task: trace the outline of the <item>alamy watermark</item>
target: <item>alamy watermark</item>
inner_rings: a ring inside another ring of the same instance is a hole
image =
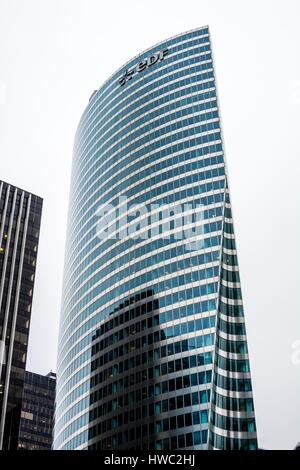
[[[189,203],[167,204],[163,205],[157,204],[129,204],[127,196],[119,196],[117,205],[109,204],[100,205],[96,213],[99,218],[96,229],[97,237],[102,240],[110,239],[119,240],[125,239],[142,240],[160,238],[167,240],[185,240],[185,245],[187,250],[198,250],[202,248],[204,243],[204,209],[205,205],[201,204]]]
[[[300,340],[295,340],[292,344],[292,349],[294,350],[291,357],[292,363],[294,365],[300,365]]]

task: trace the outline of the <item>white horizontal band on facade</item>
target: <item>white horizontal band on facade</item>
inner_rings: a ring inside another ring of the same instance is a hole
[[[218,394],[229,398],[240,399],[250,399],[254,396],[253,395],[252,391],[234,391],[219,387],[220,386],[215,386],[215,389]],[[247,418],[249,413],[250,412],[246,412]],[[228,413],[228,410],[225,411]],[[237,412],[232,412],[235,413]]]
[[[233,306],[242,306],[243,304],[243,303],[242,299],[230,299],[226,297],[222,296],[220,298],[221,302],[223,302],[225,304]]]
[[[232,323],[234,324],[239,323],[243,323],[244,325],[245,321],[244,316],[237,316],[235,317],[223,314],[224,313],[219,312],[219,318],[224,321],[228,323]]]
[[[241,283],[239,282],[233,281],[235,282],[228,281],[222,278],[221,279],[221,284],[225,287],[233,289],[238,288],[240,289],[241,287]]]
[[[213,409],[218,415],[226,417],[235,418],[254,418],[254,412],[252,411],[235,411],[221,408],[212,403],[212,407]],[[248,397],[251,398],[253,397]]]
[[[228,255],[235,256],[237,255],[237,250],[235,249],[231,249],[224,247],[223,248],[223,253]]]
[[[247,379],[251,379],[251,375],[250,372],[240,372],[230,371],[222,369],[216,365],[215,366],[215,374],[217,374],[223,377],[233,379],[240,379],[244,380]]]
[[[229,233],[224,231],[224,234],[223,235],[225,239],[230,240],[235,240],[235,236],[234,233]]]
[[[238,342],[236,341],[246,342],[247,340],[247,339],[246,335],[235,335],[223,332],[222,330],[218,329],[218,331],[217,333],[219,337],[227,341]]]
[[[226,351],[217,346],[216,347],[216,351],[218,354],[220,356],[225,359],[237,361],[235,360],[249,360],[249,356],[248,353],[235,353]]]
[[[235,272],[239,272],[239,268],[238,265],[230,265],[226,264],[223,260],[222,264],[222,268],[228,271]]]

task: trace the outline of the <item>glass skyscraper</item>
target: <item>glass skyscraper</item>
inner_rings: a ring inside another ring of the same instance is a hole
[[[217,96],[209,29],[203,27],[162,42],[136,56],[114,74],[92,95],[80,122],[75,139],[66,252],[62,311],[60,329],[55,436],[54,449],[258,449],[243,307]]]

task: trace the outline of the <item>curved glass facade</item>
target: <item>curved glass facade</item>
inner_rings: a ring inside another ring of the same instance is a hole
[[[78,127],[74,149],[59,346],[55,436],[54,449],[257,449],[257,441],[244,317],[219,116],[209,30],[205,27],[169,39],[141,53],[119,70],[92,95]]]

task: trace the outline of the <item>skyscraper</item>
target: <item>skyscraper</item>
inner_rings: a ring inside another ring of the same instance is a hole
[[[220,121],[209,29],[204,27],[174,37],[160,43],[136,56],[115,73],[92,95],[78,127],[74,149],[59,347],[55,449],[257,449],[257,439],[242,298]]]
[[[21,418],[18,445],[18,449],[25,450],[51,450],[53,438],[54,410],[55,402],[56,373],[51,372],[44,376],[36,373],[26,371],[25,378],[22,401]]]
[[[0,449],[17,449],[22,397],[27,351],[32,302],[36,265],[42,207],[42,199],[28,192],[4,182],[0,180],[0,302],[1,307],[0,314]]]

